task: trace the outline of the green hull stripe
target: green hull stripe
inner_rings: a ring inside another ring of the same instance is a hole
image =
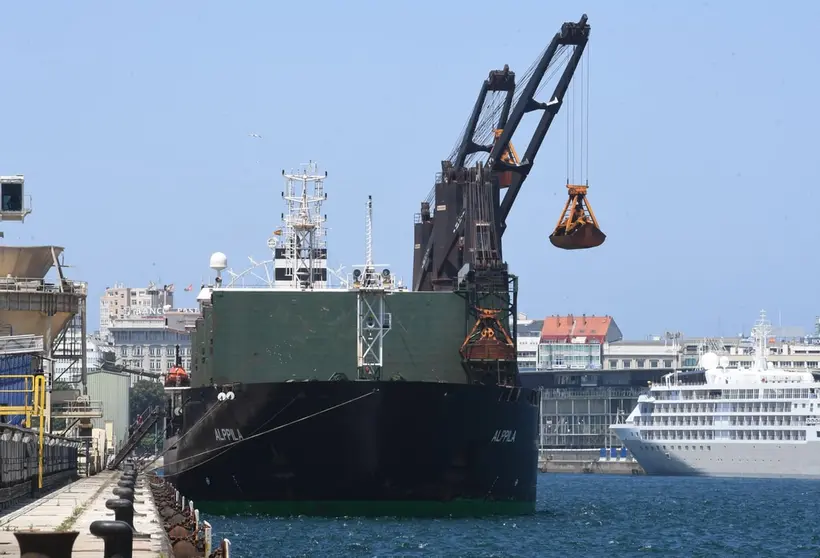
[[[493,515],[527,515],[535,513],[535,501],[512,501],[474,500],[461,499],[447,502],[427,501],[196,501],[195,505],[202,513],[229,516],[248,514],[258,514],[283,517],[304,515],[318,517],[375,517],[379,516],[402,517],[477,517]]]

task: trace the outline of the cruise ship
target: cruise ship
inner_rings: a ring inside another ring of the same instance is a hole
[[[665,375],[659,383],[651,385],[648,393],[641,395],[636,406],[624,423],[610,426],[648,475],[693,475],[735,477],[820,477],[820,402],[817,397],[820,387],[812,373],[773,368],[767,359],[767,337],[772,328],[765,322],[765,312],[753,330],[755,359],[749,368],[729,367],[729,358],[710,351],[701,356],[699,370],[684,373],[676,372]]]

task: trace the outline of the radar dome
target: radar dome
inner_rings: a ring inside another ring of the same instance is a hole
[[[700,364],[704,369],[709,370],[715,369],[719,363],[719,358],[717,354],[713,352],[708,352],[703,354],[700,360]]]
[[[228,264],[227,261],[227,257],[224,253],[216,252],[211,255],[210,260],[210,268],[216,271],[222,271],[226,269]]]
[[[724,368],[728,368],[730,360],[728,356],[724,355],[720,357],[719,362],[720,367]]]

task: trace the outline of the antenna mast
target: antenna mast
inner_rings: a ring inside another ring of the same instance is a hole
[[[284,231],[276,231],[270,241],[275,253],[274,261],[275,285],[301,289],[325,288],[327,284],[326,258],[327,254],[325,216],[322,212],[322,205],[326,198],[324,191],[324,181],[328,174],[318,175],[317,164],[312,161],[303,166],[301,173],[282,173],[286,181],[285,191],[281,194],[287,203],[288,212],[282,216],[284,224]],[[282,235],[281,243],[274,237]]]
[[[358,347],[358,380],[380,380],[382,376],[383,360],[383,341],[391,326],[391,314],[386,312],[386,297],[393,289],[394,281],[387,266],[373,264],[372,229],[372,196],[368,196],[366,207],[365,232],[365,265],[355,267],[353,275],[353,287],[358,290],[358,325],[357,329]],[[377,267],[382,267],[381,273],[377,272]]]

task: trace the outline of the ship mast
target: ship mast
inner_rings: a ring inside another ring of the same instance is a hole
[[[767,347],[767,339],[772,330],[766,318],[766,314],[765,310],[761,310],[760,318],[757,323],[752,329],[752,335],[754,342],[754,360],[756,369],[765,370],[768,368]]]
[[[274,262],[275,286],[297,288],[302,290],[327,287],[327,279],[326,217],[322,212],[322,205],[326,198],[324,191],[324,183],[327,173],[318,174],[316,163],[312,161],[303,166],[301,173],[282,173],[286,181],[285,189],[282,194],[287,204],[287,213],[283,215],[284,230],[275,232],[270,242],[275,252]],[[282,236],[281,243],[276,240],[276,236]]]
[[[353,274],[353,287],[358,291],[357,302],[358,380],[378,380],[382,379],[383,359],[383,341],[391,326],[391,315],[386,310],[386,296],[393,290],[394,282],[389,269],[384,265],[373,264],[372,229],[372,196],[368,196],[366,207],[365,234],[365,265],[355,266]],[[380,273],[377,268],[381,268]]]

